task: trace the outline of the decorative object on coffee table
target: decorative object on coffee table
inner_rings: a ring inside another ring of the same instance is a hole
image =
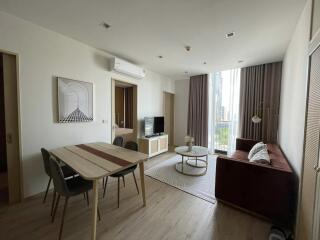
[[[188,151],[191,152],[192,151],[192,147],[194,142],[194,138],[188,135],[186,135],[184,141],[185,139],[186,146],[188,146]]]
[[[192,147],[192,151],[189,151],[189,147],[187,146],[180,146],[182,147],[177,147],[175,148],[175,152],[180,155],[181,155],[181,162],[178,162],[175,166],[176,171],[185,175],[192,176],[201,176],[206,174],[208,166],[208,149],[204,147],[200,146],[194,146]],[[184,162],[186,156],[188,159]]]

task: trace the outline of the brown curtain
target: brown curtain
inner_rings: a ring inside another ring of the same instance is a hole
[[[282,62],[276,62],[272,63],[248,67],[241,69],[240,103],[240,112],[239,133],[240,137],[252,139],[266,142],[277,143],[278,123],[280,100],[280,93],[282,70]],[[262,120],[261,122],[254,124],[251,119],[256,113]]]
[[[133,87],[127,87],[129,88],[125,88],[124,92],[125,98],[125,128],[133,128]]]
[[[201,75],[197,76],[190,77],[189,92],[188,118],[187,132],[190,136],[194,137],[195,145],[207,147],[208,145],[208,75]]]

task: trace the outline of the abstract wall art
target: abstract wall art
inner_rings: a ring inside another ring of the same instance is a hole
[[[58,104],[59,112],[58,114],[60,123],[87,122],[93,121],[93,84],[88,82],[78,81],[60,77],[58,77]]]

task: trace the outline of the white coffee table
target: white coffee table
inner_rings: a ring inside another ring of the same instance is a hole
[[[180,155],[181,155],[181,162],[178,162],[175,166],[176,171],[185,175],[192,176],[201,176],[206,174],[208,166],[208,149],[204,147],[200,146],[193,146],[191,151],[190,152],[188,146],[181,146],[175,148],[175,152]],[[185,162],[184,159],[186,156],[187,160]]]

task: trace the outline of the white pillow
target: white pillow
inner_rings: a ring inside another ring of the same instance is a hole
[[[263,149],[261,150],[253,155],[254,156],[249,159],[250,162],[262,163],[266,164],[270,164],[270,159],[267,149]]]
[[[248,155],[248,159],[250,159],[258,152],[263,149],[266,149],[267,151],[267,145],[262,142],[258,142],[260,143],[257,143],[253,146]]]

